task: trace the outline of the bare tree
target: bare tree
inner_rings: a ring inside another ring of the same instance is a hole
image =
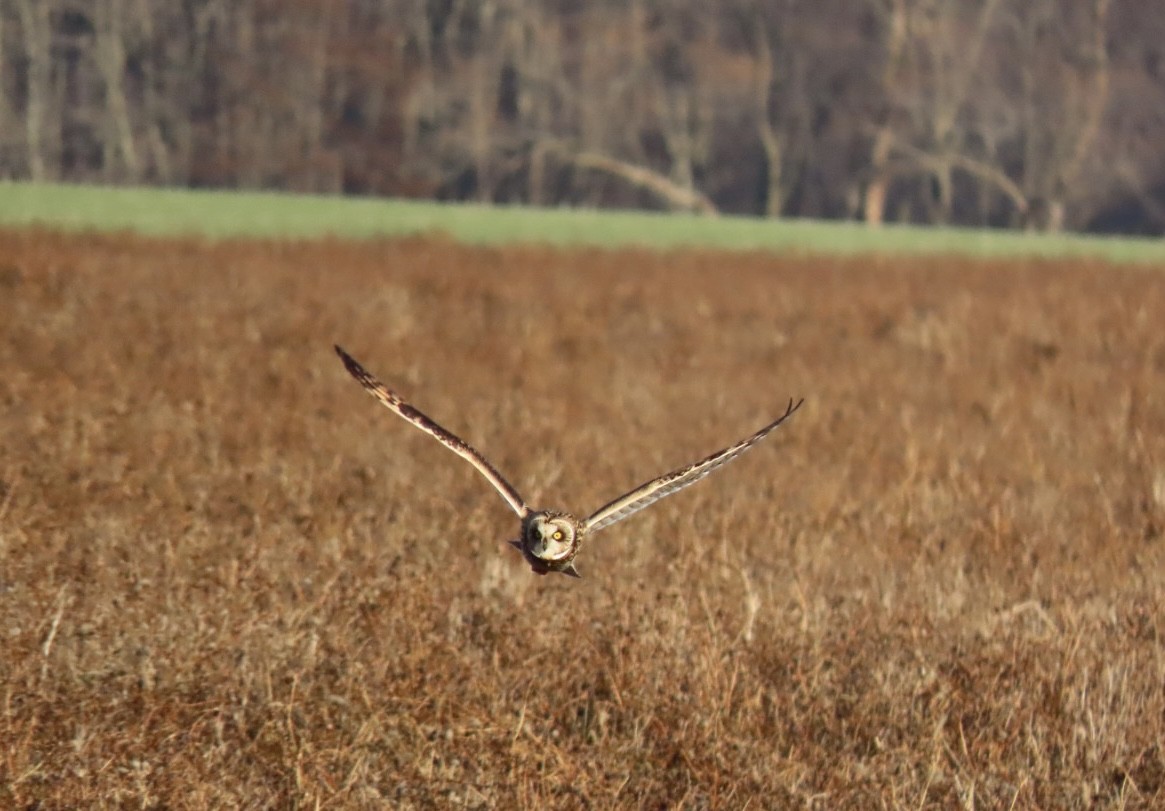
[[[500,51],[504,44],[499,42],[500,29],[506,27],[506,21],[500,19],[497,3],[487,1],[480,5],[477,23],[480,31],[479,46],[466,62],[468,85],[468,146],[472,158],[477,199],[485,203],[492,199],[494,178],[493,174],[495,117],[503,55]]]
[[[141,177],[141,169],[125,87],[127,42],[133,35],[126,13],[125,0],[97,0],[94,9],[96,60],[100,71],[104,92],[105,105],[104,116],[106,124],[103,140],[103,172],[107,181],[138,182]]]
[[[658,157],[666,162],[667,175],[676,187],[692,191],[696,190],[696,177],[706,159],[711,121],[702,91],[700,70],[701,66],[695,56],[705,45],[704,37],[714,31],[715,19],[706,16],[706,9],[698,6],[682,7],[676,4],[669,15],[660,15],[647,47],[654,63],[647,84],[650,97],[649,119],[639,123],[648,124],[658,132],[662,148]],[[649,162],[652,156],[645,156],[645,162]]]
[[[146,44],[142,60],[147,67],[141,81],[141,115],[149,159],[153,166],[152,176],[155,181],[166,184],[185,181],[186,176],[176,177],[173,147],[164,134],[164,122],[170,122],[173,129],[179,121],[186,122],[189,118],[189,104],[183,101],[171,102],[169,111],[164,101],[168,83],[175,74],[173,62],[167,57],[181,45],[181,41],[165,34],[166,29],[160,29],[157,22],[157,12],[150,0],[135,0],[133,11],[141,28],[141,35]],[[173,105],[179,107],[176,114]]]
[[[880,15],[886,62],[880,79],[887,107],[873,128],[870,165],[864,205],[866,222],[881,223],[889,187],[893,180],[913,177],[924,180],[919,198],[929,222],[951,222],[954,215],[956,172],[1007,197],[1017,209],[1026,210],[1027,198],[1004,172],[983,157],[975,122],[985,117],[983,106],[990,96],[983,93],[984,55],[1003,0],[983,0],[977,7],[934,0],[875,0]]]
[[[816,0],[729,0],[717,6],[686,0],[203,0],[0,0],[0,173],[11,177],[281,188],[623,206],[807,216],[862,216],[872,225],[889,218],[1073,229],[1112,218],[1099,212],[1132,204],[1147,227],[1158,228],[1165,185],[1165,150],[1154,135],[1163,125],[1165,7],[1100,0]]]
[[[410,51],[413,71],[417,78],[410,91],[404,98],[402,113],[403,140],[402,149],[405,159],[417,165],[428,157],[422,145],[422,136],[428,122],[435,120],[437,113],[437,71],[434,36],[434,25],[430,15],[430,4],[421,0],[410,0],[402,11],[405,47]]]
[[[754,97],[754,116],[765,163],[764,214],[767,218],[781,216],[788,193],[785,172],[787,135],[776,121],[777,107],[788,100],[779,97],[792,93],[791,85],[788,81],[787,43],[783,41],[782,32],[788,28],[788,19],[791,15],[791,3],[787,1],[780,4],[760,2],[751,10],[752,44],[755,62]],[[785,63],[778,63],[778,55]],[[776,13],[782,18],[773,19]]]
[[[17,118],[10,94],[3,91],[3,85],[9,74],[5,36],[6,32],[5,28],[7,9],[0,4],[0,155],[10,153],[18,139],[12,130]],[[10,177],[13,173],[13,167],[5,165],[0,160],[0,177]]]
[[[896,138],[894,131],[894,89],[899,73],[903,71],[908,34],[908,0],[873,0],[872,7],[879,17],[885,49],[884,64],[880,75],[881,91],[884,107],[879,116],[880,120],[873,122],[874,131],[870,156],[869,179],[864,187],[862,209],[866,224],[877,226],[884,222],[887,191],[894,174],[890,162]]]
[[[1105,39],[1111,0],[1089,0],[1088,4],[1051,0],[1038,0],[1017,7],[1012,18],[1016,51],[1026,57],[1021,60],[1019,109],[1023,124],[1022,185],[1028,197],[1040,201],[1036,217],[1028,220],[1028,226],[1057,232],[1067,224],[1068,202],[1089,196],[1076,186],[1091,150],[1098,138],[1109,98],[1110,70]]]
[[[59,158],[59,131],[54,131],[53,125],[58,123],[56,117],[53,69],[52,65],[50,15],[56,4],[51,0],[15,0],[20,20],[27,63],[25,83],[26,102],[24,114],[25,122],[25,142],[28,169],[31,179],[38,181],[53,179],[56,175]]]

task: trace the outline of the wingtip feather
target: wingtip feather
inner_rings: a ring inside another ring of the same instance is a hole
[[[341,347],[337,344],[334,344],[334,350],[343,362],[346,369],[351,375],[362,382],[367,379],[371,378],[371,375],[351,356]]]

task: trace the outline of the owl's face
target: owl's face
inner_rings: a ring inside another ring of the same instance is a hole
[[[523,520],[521,538],[510,543],[519,548],[536,573],[543,574],[554,571],[578,577],[572,562],[578,551],[580,542],[585,531],[579,520],[570,514],[554,511],[529,513]]]
[[[523,541],[525,549],[531,556],[547,564],[562,561],[568,561],[573,557],[579,534],[579,523],[566,514],[547,513],[533,514],[525,529]]]
[[[581,541],[586,530],[584,524],[571,514],[554,511],[529,512],[523,519],[521,537],[509,543],[518,548],[535,573],[543,575],[556,572],[575,577],[580,576],[572,563],[578,552]]]

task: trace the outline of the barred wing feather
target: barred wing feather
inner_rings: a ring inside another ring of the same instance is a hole
[[[347,370],[373,397],[402,418],[434,437],[444,445],[472,464],[498,491],[517,514],[524,519],[531,511],[517,491],[483,455],[470,445],[403,400],[395,393],[368,372],[339,346],[334,346],[335,350],[342,360]]]
[[[619,497],[600,508],[584,522],[587,532],[597,531],[626,518],[661,499],[678,491],[700,480],[717,468],[742,454],[774,430],[802,405],[803,399],[794,403],[791,399],[785,413],[779,418],[745,439],[698,462],[681,468],[646,483]]]

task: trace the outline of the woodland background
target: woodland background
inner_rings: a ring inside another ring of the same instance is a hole
[[[552,205],[621,206],[745,214],[1160,234],[1165,223],[1165,3],[1136,0],[783,0],[722,2],[619,0],[0,0],[0,177],[45,181],[264,189]]]

